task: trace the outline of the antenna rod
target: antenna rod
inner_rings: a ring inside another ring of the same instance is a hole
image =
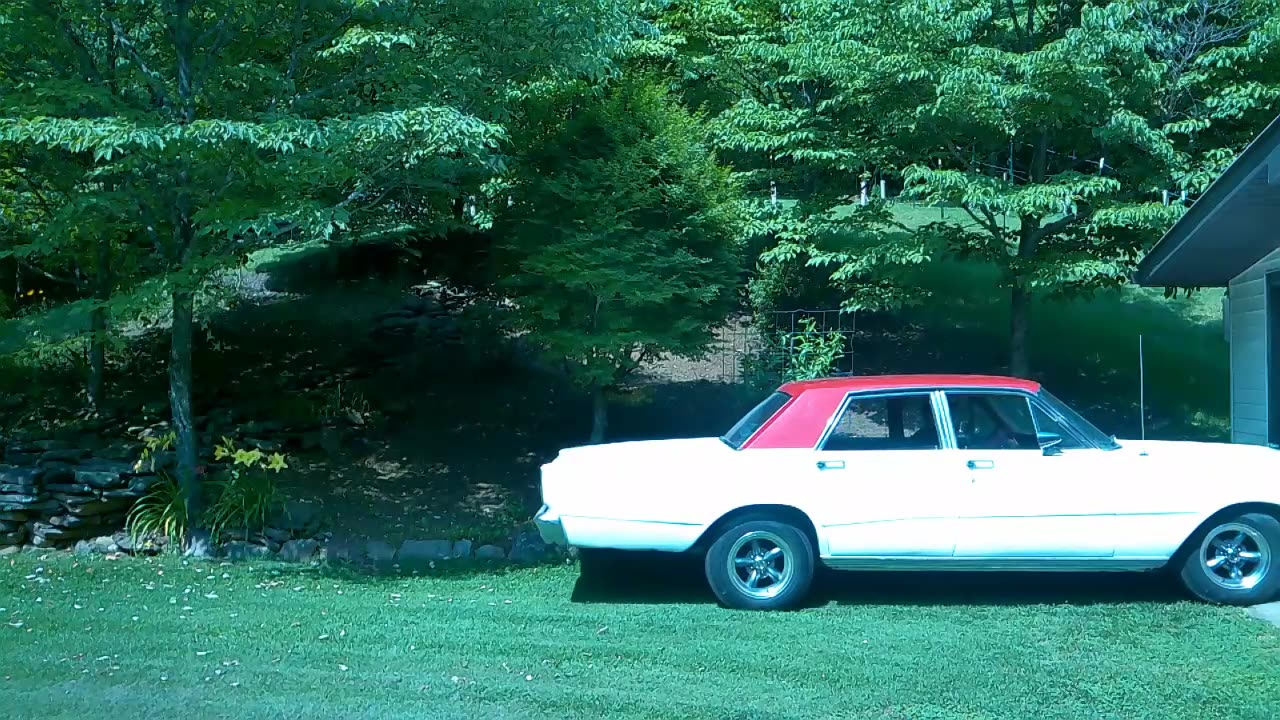
[[[1139,367],[1140,403],[1139,407],[1140,413],[1140,425],[1141,439],[1145,442],[1145,373],[1144,362],[1143,337],[1140,333],[1139,338]]]

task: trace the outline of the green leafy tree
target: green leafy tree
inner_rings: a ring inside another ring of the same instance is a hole
[[[209,279],[265,245],[417,229],[435,233],[469,181],[499,168],[497,152],[509,107],[550,77],[604,74],[627,17],[615,3],[585,0],[546,4],[532,0],[480,0],[464,3],[369,0],[295,0],[290,2],[162,0],[8,0],[0,3],[0,144],[24,153],[50,152],[81,171],[68,173],[65,224],[86,231],[101,212],[115,219],[121,236],[142,255],[137,269],[167,296],[172,338],[168,360],[169,396],[176,438],[177,478],[190,518],[202,517],[192,405],[195,297]],[[74,234],[36,231],[15,254],[60,258]],[[44,183],[42,167],[30,163],[22,171]]]
[[[594,398],[592,442],[603,441],[607,429],[606,396],[645,361],[665,354],[695,356],[702,352],[734,303],[740,265],[738,238],[741,205],[728,171],[717,165],[700,124],[655,85],[633,79],[603,89],[580,84],[537,102],[514,146],[524,148],[515,165],[510,193],[515,206],[499,217],[497,230],[505,287],[517,303],[521,325],[550,357],[565,360],[571,374]]]
[[[1200,191],[1272,114],[1277,96],[1276,5],[1272,0],[1115,1],[1046,3],[1035,0],[873,0],[869,2],[708,0],[654,6],[660,24],[669,29],[668,42],[650,49],[649,60],[698,90],[689,95],[717,114],[720,142],[758,199],[774,189],[783,201],[761,203],[757,233],[766,240],[763,261],[827,269],[850,310],[889,308],[928,298],[911,285],[913,267],[951,253],[1001,266],[1010,309],[1010,369],[1020,375],[1030,371],[1027,347],[1032,299],[1119,285],[1143,250],[1181,211],[1162,202],[1162,192]],[[875,202],[860,205],[864,186],[874,195],[876,179],[885,179],[912,200],[955,206],[969,215],[965,223],[938,223],[922,231],[901,226]]]

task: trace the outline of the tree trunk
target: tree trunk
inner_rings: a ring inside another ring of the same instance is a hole
[[[1020,285],[1015,277],[1015,283],[1011,289],[1010,308],[1010,375],[1024,379],[1030,372],[1028,341],[1030,318],[1030,293]]]
[[[1028,341],[1030,328],[1031,293],[1024,283],[1027,267],[1035,256],[1042,233],[1043,216],[1025,215],[1020,217],[1020,229],[1013,269],[1009,278],[1011,286],[1010,305],[1010,375],[1022,378],[1028,377],[1031,369],[1030,365]],[[1046,182],[1049,135],[1047,130],[1040,130],[1034,149],[1029,170],[1029,183],[1042,185]],[[1035,5],[1033,1],[1029,6],[1027,21],[1028,38],[1033,33]]]
[[[96,412],[102,412],[104,399],[105,345],[105,337],[107,322],[105,307],[100,305],[94,308],[91,317],[91,331],[89,355],[89,375],[87,387],[88,401],[91,409]]]
[[[91,408],[98,413],[102,411],[105,398],[105,349],[108,320],[108,311],[106,305],[110,298],[112,286],[111,265],[111,249],[109,237],[102,237],[98,239],[96,250],[95,307],[91,316],[91,328],[88,397]]]
[[[171,345],[169,359],[169,395],[175,439],[177,479],[188,519],[187,553],[191,555],[203,555],[208,553],[207,536],[198,530],[204,509],[202,491],[197,471],[197,436],[195,430],[192,404],[193,304],[193,293],[185,288],[173,292],[173,317]]]
[[[604,388],[596,387],[593,391],[593,418],[590,444],[599,444],[604,442],[608,425],[607,400]]]
[[[169,360],[169,393],[176,447],[178,481],[190,519],[198,522],[202,509],[196,468],[197,454],[197,439],[194,426],[192,399],[193,292],[182,289],[174,291],[172,336]]]
[[[171,350],[169,360],[169,392],[177,457],[177,478],[188,520],[184,551],[186,555],[204,557],[213,554],[209,534],[202,526],[203,498],[197,469],[198,437],[195,431],[192,403],[193,387],[193,303],[195,290],[189,278],[182,278],[173,293],[173,317]],[[185,125],[195,121],[196,106],[193,80],[194,46],[191,15],[195,0],[178,0],[168,18],[175,49],[179,122]],[[179,167],[175,177],[177,211],[174,230],[173,269],[179,271],[190,267],[195,237],[194,213],[190,191],[189,157],[180,156]]]

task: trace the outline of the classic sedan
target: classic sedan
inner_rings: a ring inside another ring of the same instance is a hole
[[[615,443],[566,449],[542,468],[543,506],[535,520],[545,541],[579,547],[584,572],[609,561],[610,550],[635,550],[703,553],[707,581],[723,605],[745,609],[786,609],[802,603],[818,563],[840,570],[1090,571],[1173,571],[1196,597],[1222,604],[1257,604],[1280,597],[1280,572],[1274,554],[1280,544],[1280,452],[1266,447],[1190,442],[1118,440],[1103,432],[1035,382],[1005,376],[933,375],[836,378],[785,384],[748,413],[722,437]]]

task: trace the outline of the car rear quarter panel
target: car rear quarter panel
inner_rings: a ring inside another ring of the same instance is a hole
[[[805,478],[794,477],[796,467],[804,463],[797,455],[810,455],[812,450],[731,451],[713,457],[671,462],[657,451],[651,462],[635,463],[628,467],[596,467],[591,464],[576,464],[559,470],[566,474],[558,479],[564,491],[544,500],[559,513],[568,543],[583,547],[683,551],[691,548],[708,528],[723,516],[739,508],[755,505],[788,505],[808,514]],[[559,471],[549,468],[548,475]]]

